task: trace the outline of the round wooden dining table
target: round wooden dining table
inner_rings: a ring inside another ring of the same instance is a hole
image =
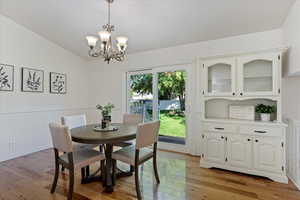
[[[105,145],[104,151],[106,156],[105,167],[105,179],[103,180],[105,188],[105,192],[113,192],[113,186],[112,163],[112,156],[113,148],[114,144],[118,144],[118,143],[134,139],[136,138],[137,126],[135,125],[127,125],[118,123],[111,124],[119,129],[112,131],[107,131],[103,132],[94,130],[95,126],[99,126],[99,124],[92,124],[71,129],[71,133],[72,139],[75,142],[87,144],[92,144]],[[94,180],[99,180],[98,178]]]

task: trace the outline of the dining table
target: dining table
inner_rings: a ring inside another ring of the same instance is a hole
[[[104,173],[104,176],[93,174],[89,176],[84,178],[83,183],[87,183],[97,181],[102,181],[105,188],[104,191],[109,193],[113,192],[114,188],[112,169],[112,156],[114,145],[118,144],[122,142],[132,140],[136,138],[137,125],[124,124],[120,123],[112,123],[110,127],[114,127],[114,130],[96,130],[95,127],[99,127],[99,124],[92,124],[74,128],[70,130],[72,139],[72,141],[79,143],[88,144],[98,144],[100,148],[100,151],[104,150],[105,156],[106,158],[104,167],[106,171],[97,170],[101,172],[99,173]],[[120,171],[118,177],[129,176],[133,174],[130,172],[126,172]]]

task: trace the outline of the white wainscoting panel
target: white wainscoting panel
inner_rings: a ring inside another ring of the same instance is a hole
[[[287,152],[287,174],[290,179],[298,188],[300,191],[300,121],[291,119],[286,119],[286,123],[287,122],[289,126],[288,126],[286,142]]]

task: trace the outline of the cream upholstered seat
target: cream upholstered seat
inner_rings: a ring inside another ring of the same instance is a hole
[[[157,151],[157,143],[160,123],[159,121],[150,122],[138,125],[136,139],[136,145],[127,146],[117,151],[112,153],[113,163],[113,173],[115,177],[116,165],[116,160],[124,162],[134,167],[135,175],[135,180],[137,196],[139,200],[142,199],[139,183],[139,173],[138,166],[143,163],[152,158],[153,158],[153,166],[157,183],[160,182],[158,174],[157,165],[157,157],[156,159]],[[146,147],[153,146],[153,149],[148,148]]]
[[[100,160],[104,160],[105,158],[103,153],[99,153],[99,151],[93,150],[86,149],[79,151],[75,151],[73,154],[73,159],[74,167],[76,168],[80,168],[88,166],[90,164]],[[60,155],[60,159],[67,163],[68,163],[68,156],[69,155],[65,154],[61,156]]]
[[[69,185],[69,189],[68,200],[72,199],[74,184],[74,168],[82,168],[87,166],[97,161],[101,161],[105,160],[105,155],[98,151],[90,149],[84,149],[80,151],[73,151],[73,144],[71,138],[69,127],[53,123],[50,123],[49,126],[52,138],[54,148],[55,158],[55,175],[51,190],[51,193],[54,193],[56,188],[57,183],[59,174],[59,165],[61,165],[69,170],[69,179],[70,177]],[[59,152],[64,152],[66,153],[59,157]]]
[[[114,153],[113,154],[113,158],[116,160],[123,161],[121,162],[127,163],[133,166],[135,166],[135,154],[136,146],[134,145],[129,146],[125,147],[118,151]],[[153,157],[153,150],[148,148],[142,148],[144,149],[140,149],[139,156],[139,160],[146,160]]]
[[[61,117],[61,121],[62,125],[68,126],[70,130],[71,129],[76,128],[81,126],[85,126],[87,124],[86,121],[86,116],[83,114],[79,115],[65,116]],[[84,144],[73,142],[73,146],[75,151],[77,150],[81,150],[83,148],[94,148],[98,146],[99,145]]]

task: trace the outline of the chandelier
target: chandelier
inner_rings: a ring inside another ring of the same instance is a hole
[[[103,58],[105,62],[109,64],[111,60],[123,61],[125,56],[127,45],[128,38],[127,37],[119,36],[121,37],[116,37],[116,41],[115,44],[116,48],[114,48],[114,45],[112,41],[111,35],[114,30],[114,25],[110,25],[110,7],[114,0],[106,0],[108,4],[108,22],[106,25],[102,25],[104,30],[98,32],[99,38],[94,36],[87,36],[86,38],[90,49],[89,50],[88,55],[91,57],[99,57]],[[97,45],[99,39],[100,37],[100,45]]]

